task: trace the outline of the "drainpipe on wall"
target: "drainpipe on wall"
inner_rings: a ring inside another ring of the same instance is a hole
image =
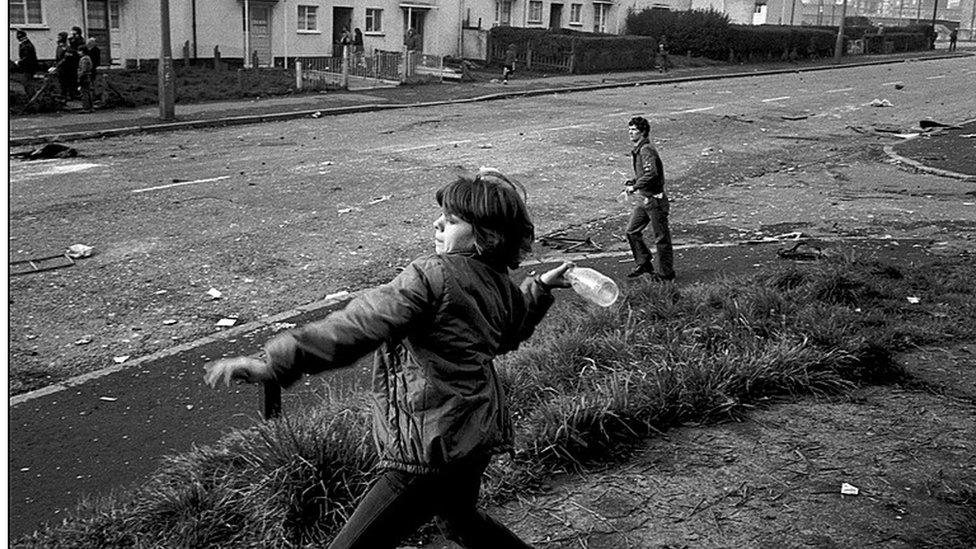
[[[192,31],[193,53],[193,58],[196,60],[198,56],[197,51],[197,19],[196,0],[192,0],[191,7],[191,19]]]
[[[457,51],[457,56],[459,59],[463,57],[463,40],[464,18],[464,0],[459,0],[458,5],[458,28]]]
[[[250,39],[249,0],[244,0],[244,68],[251,68]]]

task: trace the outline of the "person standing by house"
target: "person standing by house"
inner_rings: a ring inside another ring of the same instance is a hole
[[[77,73],[77,80],[79,85],[80,97],[82,104],[82,112],[90,113],[93,109],[93,90],[92,83],[94,66],[86,45],[82,45],[78,50],[79,58]]]
[[[38,68],[38,61],[35,47],[29,39],[26,32],[19,28],[16,32],[16,37],[19,43],[18,50],[18,59],[15,63],[17,72],[21,74],[23,87],[28,101],[32,99],[36,90],[34,84],[34,76]]]
[[[60,91],[60,100],[65,101],[72,96],[72,86],[76,78],[74,71],[75,69],[69,69],[68,54],[68,33],[63,31],[58,33],[54,58],[56,64],[50,68],[48,72],[56,73],[58,80]]]
[[[950,33],[949,38],[949,51],[956,51],[957,45],[958,30],[955,28],[953,28]]]
[[[637,116],[631,119],[628,124],[629,137],[634,146],[631,153],[635,178],[626,182],[625,191],[630,195],[635,195],[636,201],[630,216],[626,230],[626,236],[637,267],[627,277],[634,278],[647,274],[660,281],[669,281],[675,278],[673,263],[673,249],[668,219],[670,207],[668,198],[664,189],[665,180],[663,164],[658,153],[649,140],[650,124],[645,118]],[[653,256],[643,238],[643,232],[649,225],[652,231],[656,252]]]
[[[99,68],[101,64],[100,49],[97,44],[97,40],[93,37],[89,37],[86,43],[87,50],[92,63],[91,78],[92,95],[95,97],[100,98],[101,94],[98,86],[100,73],[99,72]]]
[[[503,67],[503,84],[507,84],[510,75],[515,72],[516,54],[516,47],[514,43],[510,43],[506,51]]]
[[[665,37],[662,36],[658,43],[657,51],[658,63],[658,68],[661,73],[667,73],[670,64],[668,54],[668,46]]]

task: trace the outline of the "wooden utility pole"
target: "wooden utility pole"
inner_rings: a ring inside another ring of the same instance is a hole
[[[160,118],[164,120],[171,120],[175,118],[175,79],[172,60],[170,36],[169,5],[169,0],[160,0],[161,30],[161,46],[158,70],[158,89],[160,113]]]
[[[843,0],[837,37],[835,42],[834,61],[838,63],[840,62],[842,56],[842,52],[844,44],[844,34],[847,0]]]

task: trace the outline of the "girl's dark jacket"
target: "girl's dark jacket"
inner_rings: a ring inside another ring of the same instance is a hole
[[[304,375],[350,365],[367,353],[375,350],[372,380],[373,404],[373,432],[382,467],[417,473],[436,472],[445,464],[473,454],[492,454],[512,448],[513,430],[504,392],[492,361],[497,355],[513,350],[530,336],[553,302],[552,294],[535,279],[526,279],[519,288],[511,280],[506,269],[493,267],[469,253],[450,253],[423,257],[411,263],[391,282],[368,291],[325,319],[275,337],[266,344],[267,359],[280,383],[286,387]]]

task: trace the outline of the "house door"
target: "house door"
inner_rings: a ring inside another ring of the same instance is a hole
[[[345,31],[352,32],[352,20],[353,8],[345,7],[333,7],[333,26],[332,30],[333,56],[340,57],[343,55],[343,48],[341,43],[341,39]]]
[[[550,8],[550,14],[549,27],[552,29],[557,29],[561,28],[562,24],[562,11],[563,5],[559,4],[553,3]]]
[[[257,57],[257,64],[260,66],[268,66],[272,64],[271,51],[271,7],[266,4],[260,4],[254,3],[249,6],[250,16],[250,44],[253,55],[256,51]]]
[[[108,0],[87,0],[87,5],[86,20],[87,38],[94,38],[100,51],[100,64],[105,65],[110,64],[112,58],[111,49],[111,42],[109,26],[109,4]]]
[[[404,14],[404,36],[407,36],[407,30],[413,28],[417,36],[414,40],[414,45],[413,50],[423,52],[425,39],[424,41],[425,32],[424,25],[426,9],[421,9],[410,7],[406,7]]]

